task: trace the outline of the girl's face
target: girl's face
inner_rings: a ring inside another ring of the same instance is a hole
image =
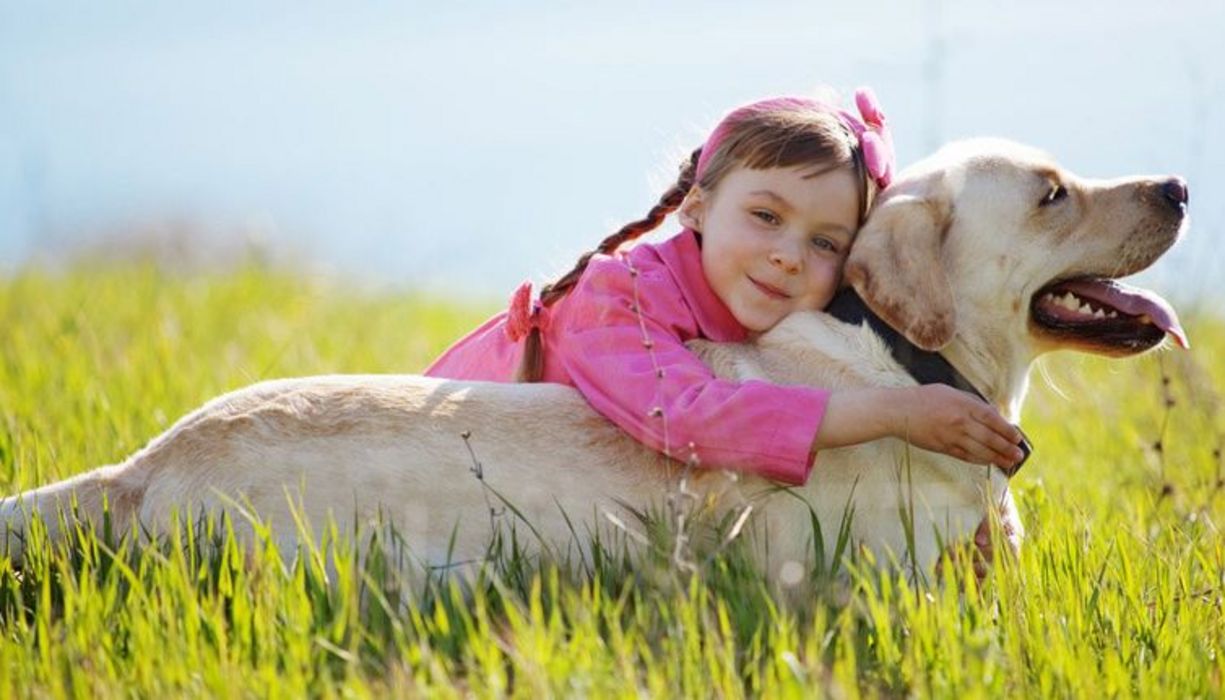
[[[740,167],[729,172],[711,193],[694,188],[678,210],[681,223],[702,234],[701,260],[707,282],[741,325],[755,333],[768,330],[793,311],[824,309],[839,286],[841,273],[859,218],[859,189],[852,169],[843,167],[813,176],[812,166],[755,170]]]

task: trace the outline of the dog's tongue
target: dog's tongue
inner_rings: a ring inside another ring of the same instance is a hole
[[[1163,331],[1173,336],[1179,346],[1185,349],[1189,348],[1189,342],[1173,308],[1160,296],[1150,291],[1126,285],[1114,280],[1078,280],[1065,283],[1061,286],[1077,295],[1107,304],[1121,312],[1138,317],[1145,317]]]

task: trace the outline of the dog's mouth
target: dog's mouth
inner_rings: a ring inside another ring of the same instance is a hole
[[[1175,312],[1168,302],[1153,292],[1123,284],[1113,279],[1093,277],[1080,277],[1057,281],[1040,289],[1031,300],[1031,319],[1042,331],[1061,340],[1110,354],[1133,354],[1149,349],[1161,343],[1168,333],[1181,348],[1188,348],[1189,344]]]

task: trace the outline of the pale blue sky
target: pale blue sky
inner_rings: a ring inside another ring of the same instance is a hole
[[[157,2],[30,3],[0,0],[0,262],[10,268],[42,250],[64,251],[128,223],[168,219],[197,221],[202,240],[241,228],[257,228],[266,241],[358,278],[486,298],[504,296],[521,278],[547,279],[617,225],[646,211],[673,171],[673,160],[699,143],[703,131],[729,106],[762,95],[872,85],[890,115],[903,166],[956,136],[999,135],[1039,145],[1085,176],[1179,172],[1191,181],[1192,234],[1146,280],[1176,298],[1222,293],[1225,165],[1225,3],[1215,0],[1184,2],[991,2],[959,0],[896,2],[467,3],[436,7],[419,3],[320,4],[211,2],[194,8]]]

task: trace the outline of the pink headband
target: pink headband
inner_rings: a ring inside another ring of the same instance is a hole
[[[812,99],[800,97],[781,97],[762,100],[739,107],[727,114],[714,129],[703,146],[696,169],[695,180],[699,180],[705,171],[708,160],[725,138],[735,124],[747,117],[758,113],[789,109],[809,109],[835,114],[858,140],[864,163],[870,177],[882,188],[887,187],[892,179],[895,163],[892,139],[886,120],[871,89],[863,86],[855,91],[855,101],[861,116],[857,117],[848,111]]]

